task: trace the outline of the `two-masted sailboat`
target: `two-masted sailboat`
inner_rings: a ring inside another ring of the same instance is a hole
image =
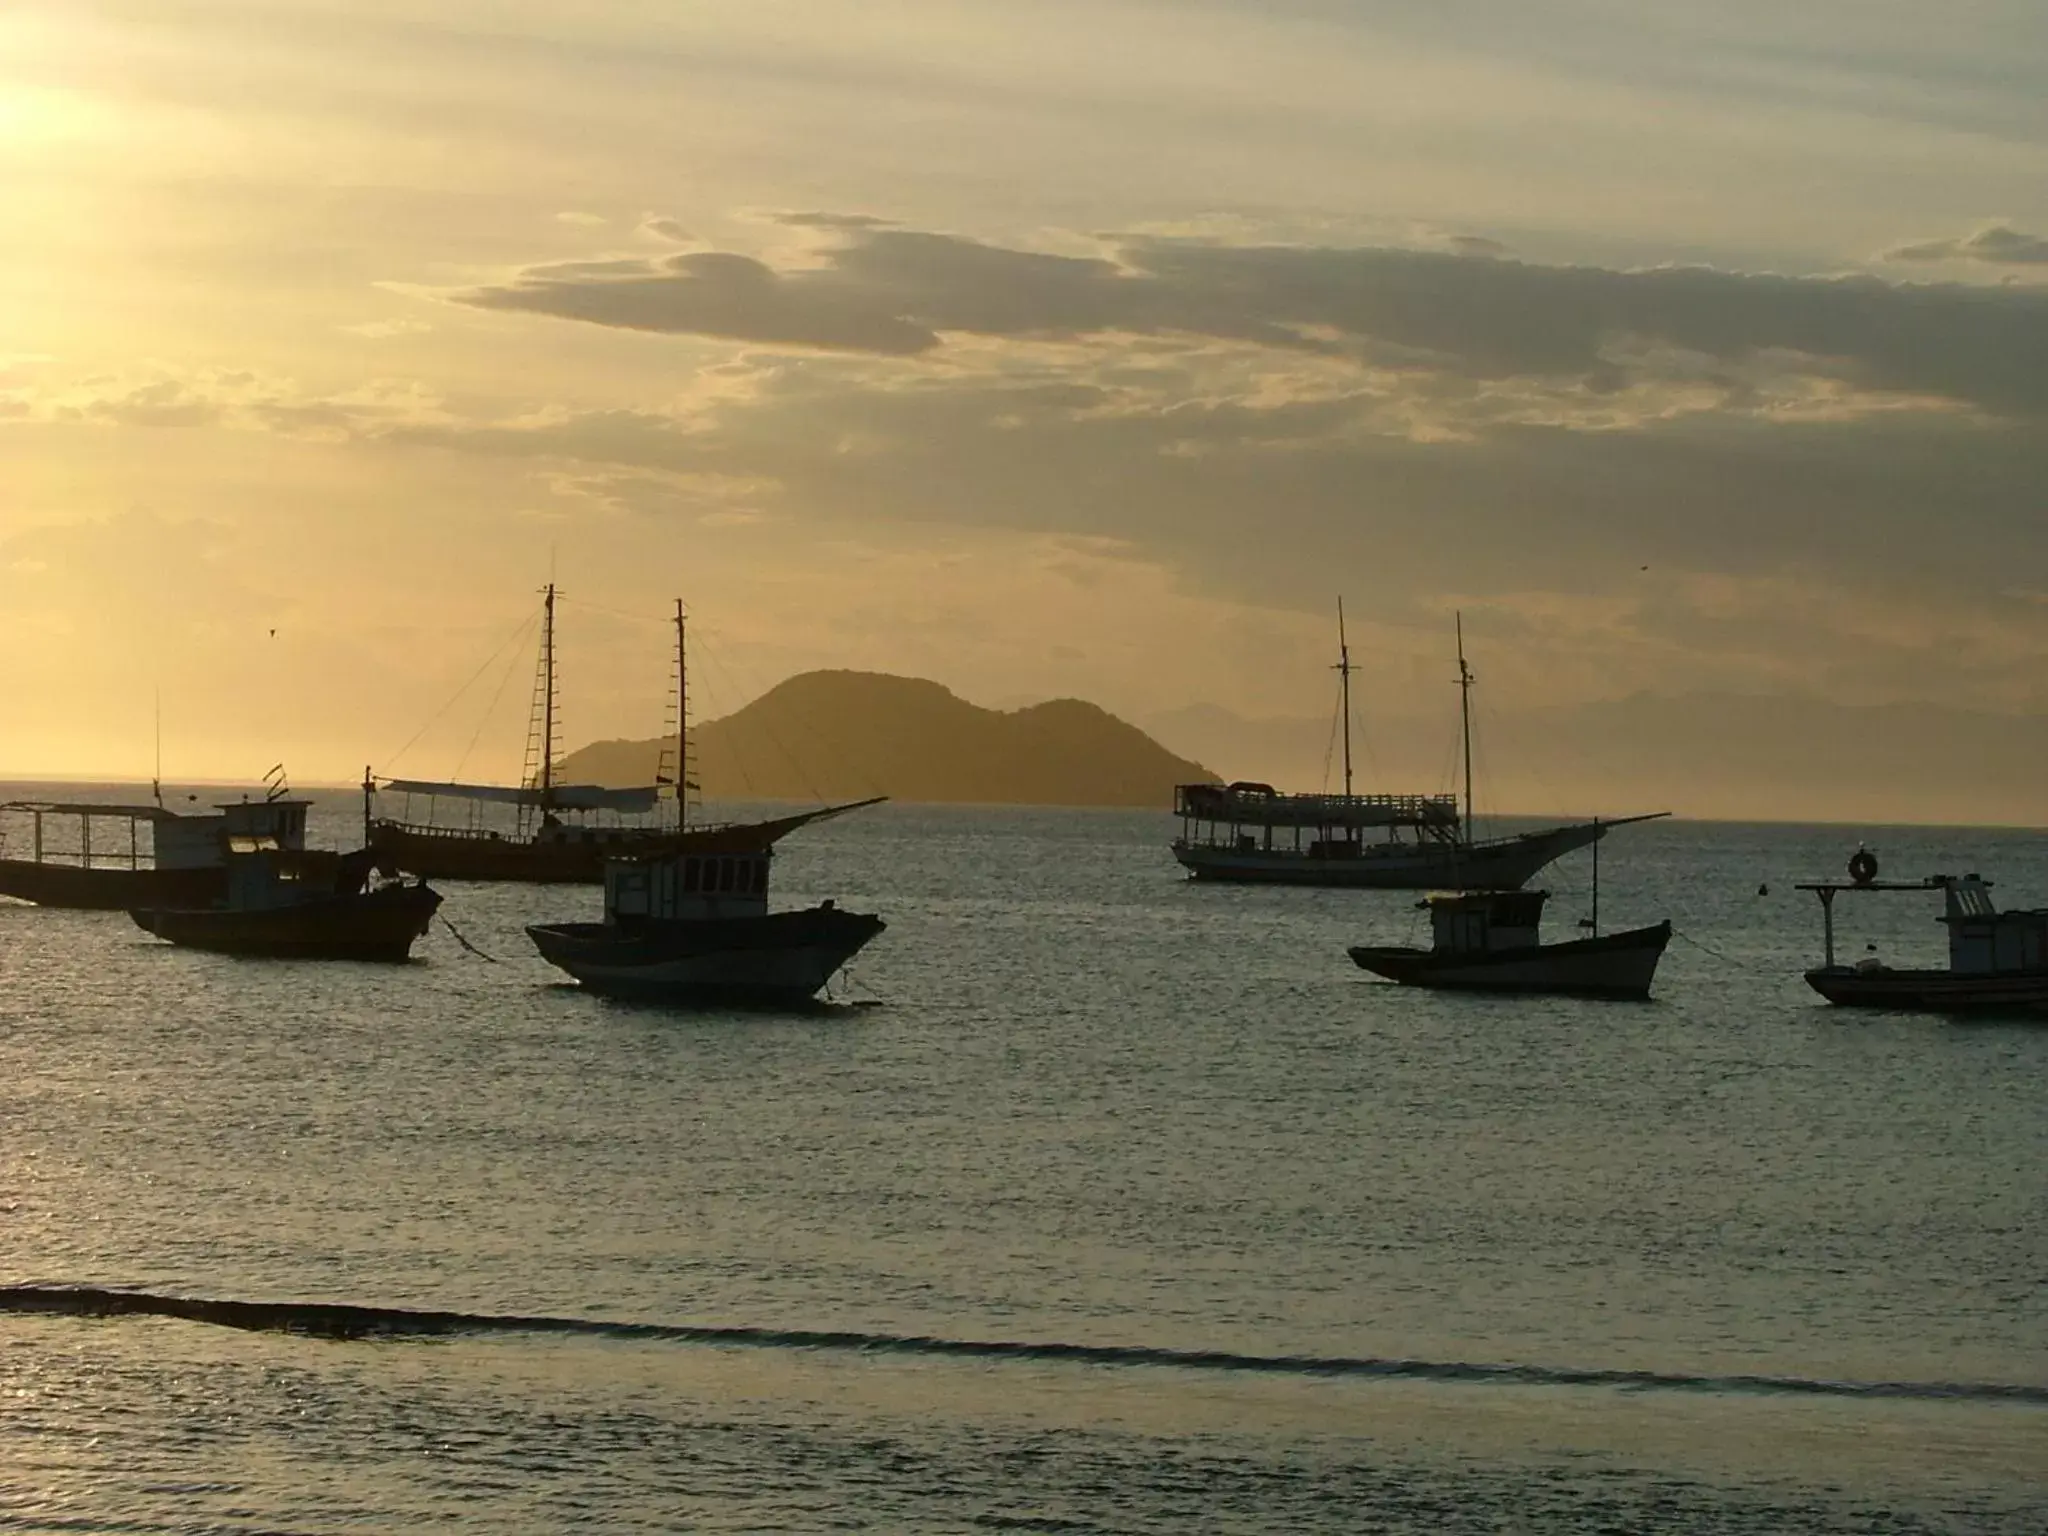
[[[619,788],[563,783],[558,772],[558,696],[555,662],[556,587],[551,582],[544,590],[539,666],[530,723],[526,773],[518,787],[377,777],[365,770],[365,840],[383,863],[432,879],[599,884],[607,858],[660,852],[689,828],[689,787],[681,756],[687,698],[685,614],[679,600],[675,617],[678,758],[672,775],[664,759],[653,785]],[[377,814],[381,796],[401,796],[404,812],[396,817]],[[452,822],[439,820],[444,800],[462,808]],[[414,799],[427,803],[425,820],[411,819]],[[660,816],[665,797],[675,805],[672,819]]]
[[[1476,681],[1463,652],[1461,615],[1457,624],[1463,758],[1463,807],[1454,795],[1354,794],[1350,689],[1352,672],[1339,601],[1339,672],[1341,693],[1344,788],[1343,794],[1285,794],[1262,782],[1177,785],[1175,811],[1183,826],[1171,850],[1193,879],[1226,882],[1394,889],[1516,890],[1558,857],[1598,841],[1609,829],[1669,813],[1596,820],[1485,839],[1474,836],[1470,690]]]

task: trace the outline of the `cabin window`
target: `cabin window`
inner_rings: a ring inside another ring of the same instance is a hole
[[[682,872],[682,891],[687,894],[694,894],[699,891],[700,871],[700,861],[695,858],[687,858],[683,861]]]
[[[718,890],[720,894],[727,894],[732,891],[734,880],[734,865],[732,860],[722,858],[719,862]]]

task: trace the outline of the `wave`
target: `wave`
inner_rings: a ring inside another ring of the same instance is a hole
[[[541,1334],[775,1349],[793,1349],[1312,1377],[1340,1377],[1537,1386],[1583,1386],[1655,1391],[2010,1402],[2048,1406],[2048,1386],[1984,1382],[1847,1381],[1753,1374],[1720,1375],[1593,1367],[1585,1368],[1343,1356],[1271,1355],[1147,1346],[962,1339],[863,1331],[668,1324],[561,1317],[503,1315],[312,1302],[270,1302],[192,1297],[102,1287],[30,1284],[0,1288],[0,1315],[63,1315],[84,1318],[156,1316],[253,1331],[293,1333],[339,1340],[396,1339],[498,1334]]]

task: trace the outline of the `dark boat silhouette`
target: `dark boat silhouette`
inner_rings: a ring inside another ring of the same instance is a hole
[[[1626,931],[1548,944],[1538,941],[1539,924],[1546,891],[1447,893],[1428,898],[1434,940],[1432,948],[1356,945],[1348,953],[1358,966],[1403,984],[1446,989],[1562,994],[1602,998],[1645,999],[1673,929],[1668,921]]]
[[[673,1004],[793,1004],[810,999],[861,949],[887,926],[876,916],[845,911],[829,900],[804,910],[768,911],[769,874],[774,843],[803,825],[878,802],[872,799],[758,823],[736,824],[690,832],[678,845],[657,855],[611,861],[606,868],[604,920],[530,925],[527,931],[544,958],[596,994]]]
[[[551,583],[544,590],[539,666],[527,753],[529,772],[519,786],[365,777],[365,841],[388,865],[426,878],[500,882],[601,884],[607,859],[662,852],[686,829],[689,786],[683,763],[671,774],[658,767],[655,785],[623,788],[561,783],[557,775],[558,735],[554,624],[557,591]],[[684,616],[680,602],[675,616],[677,681],[675,699],[680,743],[688,709]],[[516,824],[510,829],[485,825],[486,807],[509,808]],[[443,800],[463,807],[458,825],[436,822]],[[652,821],[669,790],[678,812],[673,822]],[[398,796],[403,814],[378,814],[379,795]],[[409,819],[415,798],[427,803],[426,821]],[[606,815],[640,820],[600,822],[585,818]]]
[[[139,927],[175,944],[234,955],[272,958],[405,961],[413,942],[424,934],[442,898],[422,881],[395,881],[372,887],[378,856],[368,848],[347,854],[303,848],[307,801],[277,799],[227,808],[232,828],[226,860],[227,890],[220,903],[198,906],[138,907],[129,914]]]

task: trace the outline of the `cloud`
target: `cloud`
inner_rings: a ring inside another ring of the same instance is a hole
[[[1885,259],[1903,262],[1932,262],[1969,261],[1998,265],[2021,266],[2048,264],[2048,237],[2023,232],[2008,225],[1996,224],[1984,227],[1965,237],[1908,244],[1887,252]]]
[[[529,312],[630,330],[697,335],[769,344],[909,356],[938,346],[937,334],[849,291],[816,281],[807,273],[781,274],[751,257],[719,252],[690,252],[652,263],[632,259],[531,268],[512,284],[459,295],[458,301],[478,308]]]
[[[1850,390],[1925,397],[2013,415],[2048,410],[2048,373],[2037,365],[2048,344],[2048,293],[1886,282],[1872,277],[1797,277],[1680,266],[1633,270],[1546,265],[1501,258],[1475,236],[1452,252],[1373,247],[1266,246],[1129,236],[1099,256],[1055,255],[925,231],[878,227],[861,215],[835,226],[844,238],[799,266],[780,269],[754,257],[712,252],[533,266],[509,282],[450,295],[459,304],[629,329],[793,348],[933,359],[974,338],[1046,343],[1134,337],[1246,344],[1279,355],[1339,357],[1358,370],[1386,369],[1486,384],[1526,379],[1614,392],[1656,359],[1697,358],[1692,373],[1756,374],[1760,359],[1771,372],[1832,381]],[[2012,239],[1986,248],[2021,249]]]

